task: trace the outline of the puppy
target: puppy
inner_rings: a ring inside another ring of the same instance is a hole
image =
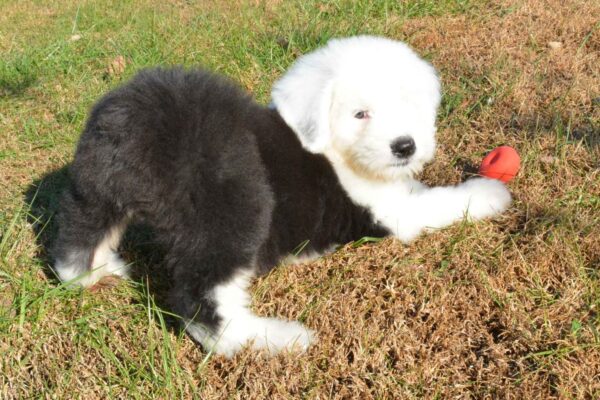
[[[477,177],[458,186],[429,188],[412,178],[434,155],[436,111],[440,101],[440,83],[433,68],[404,44],[384,38],[361,36],[330,41],[325,47],[300,58],[273,88],[271,109],[259,105],[229,81],[202,70],[156,69],[144,70],[126,84],[106,95],[93,107],[70,169],[70,184],[62,200],[57,241],[54,249],[55,269],[60,279],[87,287],[109,274],[127,277],[127,267],[116,252],[128,222],[141,221],[154,229],[158,243],[166,249],[166,262],[172,281],[171,299],[174,311],[183,318],[186,331],[207,350],[230,357],[246,345],[275,352],[289,348],[306,349],[316,336],[298,322],[255,316],[250,310],[247,289],[252,278],[271,269],[306,240],[305,254],[320,255],[341,244],[367,236],[394,236],[406,242],[425,230],[444,227],[467,216],[474,220],[495,215],[508,207],[512,198],[502,182]]]

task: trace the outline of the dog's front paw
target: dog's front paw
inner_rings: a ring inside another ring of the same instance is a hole
[[[498,214],[506,210],[511,203],[511,194],[503,183],[497,180],[485,178],[476,178],[467,181],[462,185],[463,189],[467,191],[468,201],[466,212],[471,219],[481,219]]]

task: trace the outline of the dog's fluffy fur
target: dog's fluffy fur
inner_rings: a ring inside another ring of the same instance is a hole
[[[412,178],[434,154],[436,110],[440,100],[440,84],[433,68],[402,43],[382,38],[364,36],[330,41],[325,47],[300,58],[273,88],[271,109],[256,104],[229,81],[201,70],[153,69],[140,72],[132,81],[105,96],[92,110],[71,167],[71,183],[62,202],[57,243],[54,250],[56,270],[61,279],[89,287],[107,274],[128,275],[116,249],[129,221],[142,221],[154,228],[158,242],[167,250],[166,261],[173,281],[171,298],[175,312],[183,317],[187,331],[208,350],[231,356],[246,344],[274,352],[296,346],[305,350],[315,335],[299,323],[255,316],[249,309],[249,296],[246,290],[252,277],[274,267],[307,239],[306,254],[319,255],[340,244],[366,236],[393,235],[407,242],[426,229],[439,228],[468,216],[476,220],[506,210],[511,198],[501,182],[480,178],[452,187],[429,188]]]

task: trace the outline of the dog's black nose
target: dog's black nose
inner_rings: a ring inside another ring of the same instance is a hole
[[[395,139],[390,146],[392,151],[393,155],[399,158],[407,158],[414,154],[416,150],[415,141],[410,137],[406,136]]]

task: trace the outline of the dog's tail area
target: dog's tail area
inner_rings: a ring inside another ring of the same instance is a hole
[[[60,213],[58,217],[59,231],[52,253],[54,260],[54,270],[62,282],[88,287],[96,283],[103,277],[109,275],[116,275],[127,278],[127,271],[126,264],[122,261],[117,252],[118,247],[126,227],[126,218],[117,215],[108,207],[97,201],[87,201],[71,189],[65,193],[62,200]]]

